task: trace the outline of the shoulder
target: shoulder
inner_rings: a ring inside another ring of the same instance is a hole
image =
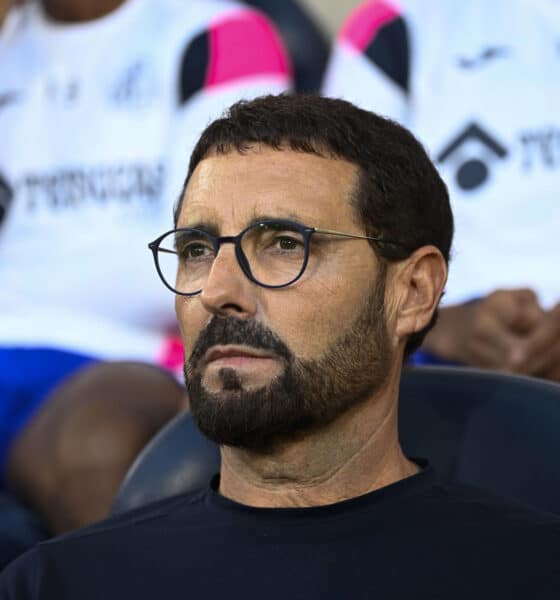
[[[166,498],[110,518],[87,527],[42,542],[36,547],[40,554],[55,554],[59,552],[66,552],[78,547],[84,543],[89,547],[94,547],[98,545],[112,544],[122,536],[126,536],[132,531],[141,536],[143,532],[153,526],[157,527],[176,517],[188,522],[191,518],[196,519],[204,509],[205,490],[200,490],[195,492]]]
[[[404,91],[408,91],[409,83],[410,44],[409,39],[409,28],[404,10],[400,2],[393,0],[369,0],[356,8],[348,17],[344,23],[337,37],[337,45],[351,53],[359,54],[380,70]]]
[[[14,4],[8,11],[5,16],[3,21],[0,21],[0,52],[4,52],[7,49],[11,49],[15,47],[23,54],[26,50],[25,46],[21,41],[25,36],[34,20],[35,7],[30,3]],[[7,59],[3,58],[0,64]]]
[[[179,517],[184,525],[190,521],[196,525],[200,517],[200,509],[203,510],[205,490],[162,500],[93,525],[41,543],[18,558],[5,569],[0,576],[0,598],[7,600],[21,600],[38,597],[37,590],[48,590],[46,597],[55,597],[58,581],[57,573],[61,565],[70,566],[75,570],[83,569],[85,565],[103,563],[104,568],[117,563],[123,547],[129,547],[131,543],[148,540],[151,527],[161,532],[174,518]]]
[[[403,25],[404,13],[401,5],[393,0],[369,0],[352,11],[345,21],[338,35],[340,41],[361,51],[365,51],[379,35],[385,34],[396,26]]]
[[[152,523],[158,523],[179,516],[183,518],[204,509],[204,501],[207,491],[203,489],[187,494],[181,494],[160,500],[109,518],[103,521],[44,542],[40,545],[52,547],[77,542],[90,538],[99,538],[117,536],[128,531],[131,527],[142,529]]]
[[[543,598],[560,592],[560,519],[557,515],[540,511],[508,499],[465,485],[449,484],[434,490],[434,508],[439,514],[438,524],[446,524],[446,532],[439,530],[435,537],[435,543],[444,548],[444,554],[459,557],[463,564],[476,565],[479,572],[487,573],[494,581],[509,585],[517,591],[527,585],[535,586],[534,591],[541,590]],[[520,597],[532,596],[521,591]]]
[[[352,11],[344,22],[337,36],[337,42],[348,46],[359,52],[375,54],[374,45],[389,44],[393,49],[404,48],[408,51],[412,49],[410,39],[416,36],[418,30],[425,30],[427,37],[432,37],[435,28],[439,35],[446,26],[453,22],[461,6],[453,0],[369,0],[359,5]],[[479,4],[481,0],[474,0],[471,4]]]
[[[231,2],[201,2],[201,11],[197,15],[197,23],[183,47],[179,70],[181,103],[185,102],[198,91],[203,90],[210,91],[215,88],[253,78],[265,78],[280,82],[287,86],[291,79],[291,67],[288,56],[280,36],[275,27],[267,17],[259,11]]]
[[[85,586],[102,573],[110,577],[126,566],[134,569],[134,558],[157,545],[163,553],[177,547],[178,529],[195,531],[205,519],[206,508],[204,502],[205,490],[165,499],[56,538],[42,542],[10,564],[0,575],[0,599],[5,600],[21,600],[35,598],[57,598],[61,581],[69,582],[78,589],[80,580]]]
[[[560,517],[554,514],[538,510],[513,500],[473,486],[463,484],[439,482],[426,490],[420,500],[420,506],[429,504],[429,511],[435,519],[458,531],[462,531],[469,537],[468,530],[480,542],[483,537],[491,537],[496,540],[517,540],[516,547],[523,538],[532,540],[540,545],[556,549],[557,554],[560,550]]]

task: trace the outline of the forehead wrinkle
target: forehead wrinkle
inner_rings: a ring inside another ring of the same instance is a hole
[[[218,212],[210,208],[204,208],[201,210],[197,210],[197,206],[191,213],[188,209],[188,205],[185,203],[180,213],[177,225],[178,228],[182,228],[186,227],[191,228],[196,228],[197,225],[203,226],[208,229],[212,229],[219,230],[222,220]]]
[[[227,228],[229,233],[236,233],[252,222],[262,217],[294,220],[309,226],[335,229],[341,220],[354,224],[358,217],[351,201],[356,185],[357,167],[338,160],[299,155],[294,163],[293,153],[268,150],[241,156],[234,153],[218,157],[208,157],[197,168],[185,194],[183,214],[191,224],[195,215],[201,221],[215,223],[221,229]],[[263,173],[266,177],[256,178],[254,173]],[[245,198],[239,196],[244,190],[249,197]],[[324,195],[325,205],[321,200]]]
[[[197,199],[188,203],[184,201],[177,227],[180,228],[184,227],[202,229],[214,235],[220,235],[225,227],[236,222],[237,207],[233,201],[229,203],[230,216],[226,219],[215,207],[209,206],[204,202]],[[317,215],[313,215],[307,212],[299,213],[284,208],[280,199],[274,198],[269,198],[265,196],[250,207],[246,218],[240,219],[238,225],[239,231],[260,221],[271,220],[290,220],[309,227],[317,226]],[[193,214],[187,209],[194,204]]]

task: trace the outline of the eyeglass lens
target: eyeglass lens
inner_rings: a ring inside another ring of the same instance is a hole
[[[281,286],[291,283],[302,272],[306,255],[306,241],[305,234],[284,223],[259,223],[246,230],[240,238],[240,247],[251,275],[257,282],[267,286]],[[168,234],[159,244],[158,260],[161,273],[168,285],[180,293],[187,294],[197,292],[204,288],[211,270],[216,254],[213,239],[206,233],[196,230],[181,230]]]

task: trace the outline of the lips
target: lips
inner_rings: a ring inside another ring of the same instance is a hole
[[[277,359],[277,356],[268,352],[241,346],[216,346],[207,351],[203,358],[202,363],[203,367],[219,360],[233,360],[237,359],[241,360],[246,359]]]

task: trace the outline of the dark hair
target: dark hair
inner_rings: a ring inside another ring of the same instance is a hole
[[[389,261],[401,260],[423,245],[437,246],[448,263],[453,232],[453,219],[446,187],[423,147],[409,131],[395,122],[359,108],[346,101],[309,94],[285,95],[267,96],[234,104],[222,118],[216,120],[205,129],[193,151],[181,198],[175,210],[176,224],[187,185],[197,165],[211,152],[225,154],[234,150],[243,154],[254,144],[261,144],[279,150],[285,149],[346,160],[359,166],[358,183],[351,201],[366,229],[366,234],[398,241],[404,248],[388,245],[379,247],[372,243],[375,253]],[[409,338],[405,348],[406,358],[420,346],[426,334],[435,323],[437,316],[436,310],[429,325]]]

